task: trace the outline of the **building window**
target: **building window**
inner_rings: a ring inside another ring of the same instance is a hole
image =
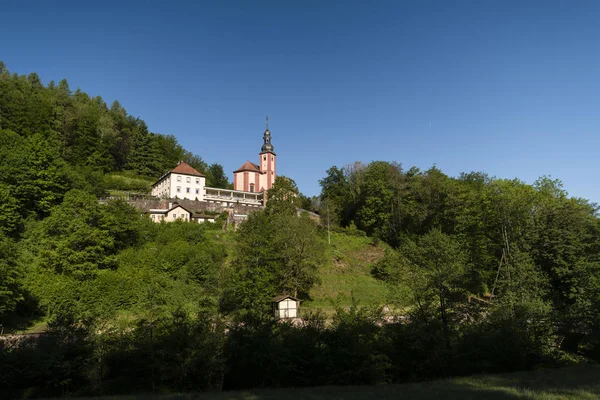
[[[191,180],[191,178],[190,177],[186,177],[186,181],[188,184]]]
[[[250,192],[254,192],[254,184],[250,184],[250,190],[249,188]]]
[[[177,181],[180,182],[181,182],[181,176],[178,175],[177,177]]]
[[[190,189],[188,186],[186,189],[186,193],[190,193]]]
[[[196,178],[196,184],[200,184],[200,179],[198,178]]]
[[[176,191],[179,193],[181,191],[181,187],[179,186],[178,185]]]
[[[266,161],[267,157],[265,156],[267,155],[263,156],[263,160]]]
[[[195,190],[196,195],[197,194],[199,194],[199,190],[197,187]]]
[[[177,218],[177,214],[175,212],[173,215],[173,218]]]
[[[152,220],[156,219],[155,218],[155,215],[151,215]]]

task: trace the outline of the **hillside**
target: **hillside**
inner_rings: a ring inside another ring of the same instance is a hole
[[[375,245],[373,240],[359,231],[346,230],[345,232],[331,232],[331,245],[327,247],[327,262],[319,271],[320,282],[310,290],[310,299],[302,304],[306,309],[321,309],[325,311],[332,311],[337,301],[341,307],[346,307],[352,304],[353,300],[359,305],[373,305],[382,306],[387,300],[387,288],[383,282],[374,278],[371,273],[372,265],[383,257],[386,246],[383,242]]]
[[[451,177],[435,167],[425,171],[382,160],[330,168],[320,181],[321,196],[310,199],[300,195],[294,181],[279,174],[266,194],[267,207],[237,214],[236,224],[190,223],[190,214],[174,212],[157,224],[123,198],[149,205],[153,201],[143,197],[154,179],[182,159],[207,175],[207,185],[229,186],[220,164],[206,165],[200,157],[182,148],[174,136],[150,132],[142,120],[127,114],[117,101],[109,107],[100,97],[70,90],[66,80],[44,86],[37,75],[12,76],[0,62],[0,172],[0,323],[5,331],[48,331],[47,335],[33,335],[16,342],[3,341],[0,350],[0,398],[5,390],[12,397],[159,392],[190,392],[254,388],[401,383],[486,372],[501,372],[560,366],[571,362],[600,361],[600,222],[598,205],[567,195],[560,181],[542,177],[532,185],[473,172]],[[297,214],[297,208],[317,211],[332,231],[316,224],[307,213]],[[395,319],[381,313],[383,304],[396,315],[410,317]],[[296,299],[300,299],[302,321],[294,319]],[[529,395],[502,388],[498,391],[523,397]],[[238,209],[228,208],[221,216],[221,222]],[[489,299],[475,304],[466,301],[473,296]]]
[[[382,242],[376,243],[359,231],[346,229],[342,230],[331,231],[331,245],[328,244],[326,230],[322,231],[319,237],[326,249],[326,256],[325,261],[318,271],[318,282],[310,291],[309,298],[302,302],[301,312],[311,312],[319,310],[330,316],[334,311],[336,306],[347,308],[354,304],[365,306],[383,306],[388,300],[388,290],[385,283],[374,278],[371,273],[374,263],[382,259],[388,246]],[[35,333],[44,332],[47,328],[47,318],[43,316],[24,317],[10,316],[4,320],[4,333]],[[223,265],[231,265],[235,259],[235,235],[233,231],[225,232],[220,229],[208,229],[203,232],[208,242],[225,249],[226,255]]]
[[[329,314],[333,312],[336,305],[346,308],[354,303],[364,306],[368,305],[383,306],[388,300],[388,290],[385,283],[374,278],[371,272],[373,265],[384,257],[385,251],[389,246],[382,242],[377,242],[368,237],[364,233],[354,229],[337,229],[331,232],[331,244],[328,243],[327,233],[324,228],[318,237],[325,247],[325,261],[318,270],[318,283],[310,289],[309,298],[302,302],[301,309],[307,311],[321,310]],[[232,263],[235,256],[235,243],[233,234],[214,231],[214,238],[228,249],[228,263]]]

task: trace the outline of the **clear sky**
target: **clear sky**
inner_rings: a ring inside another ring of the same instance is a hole
[[[109,104],[117,98],[128,112],[145,120],[152,132],[174,134],[184,147],[211,162],[221,162],[229,174],[247,160],[257,162],[267,113],[278,159],[278,172],[296,180],[301,191],[308,195],[319,194],[319,181],[329,167],[360,161],[386,160],[426,169],[434,165],[451,176],[470,171],[483,171],[495,177],[519,178],[530,184],[543,174],[560,179],[570,194],[600,203],[600,134],[600,1],[421,1],[283,1],[172,1],[34,2],[0,1],[0,58],[12,72],[37,72],[45,83],[66,78],[73,90],[78,87],[92,95],[100,95]]]

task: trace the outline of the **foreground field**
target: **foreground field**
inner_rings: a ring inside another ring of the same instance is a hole
[[[301,400],[341,399],[358,400],[375,398],[379,400],[396,399],[408,400],[445,399],[451,400],[460,399],[510,400],[514,399],[543,400],[600,399],[600,365],[581,365],[559,369],[548,369],[537,371],[529,371],[507,374],[483,375],[420,383],[376,386],[318,387],[294,389],[269,389],[240,392],[157,395],[138,395],[92,398],[96,400],[132,400],[136,399],[163,400],[276,400],[282,399]]]

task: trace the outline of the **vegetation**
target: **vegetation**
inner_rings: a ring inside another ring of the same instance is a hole
[[[0,338],[0,398],[163,392],[189,392],[259,388],[396,383],[462,375],[554,367],[584,361],[600,361],[600,222],[597,205],[569,197],[558,181],[543,177],[533,185],[471,173],[452,179],[434,167],[424,172],[381,161],[330,169],[321,181],[321,197],[310,199],[300,194],[293,180],[279,176],[269,193],[267,207],[250,215],[237,231],[224,231],[221,223],[153,223],[123,200],[97,201],[111,190],[143,193],[154,178],[183,159],[206,174],[210,186],[228,186],[222,168],[184,150],[172,136],[150,133],[141,119],[130,117],[116,101],[109,109],[99,97],[91,97],[79,90],[72,94],[66,82],[43,86],[36,74],[13,76],[0,63],[0,323],[25,325],[24,319],[47,324],[46,334]],[[277,322],[271,317],[271,298],[283,293],[303,300],[302,321]],[[298,215],[298,207],[320,212],[320,225],[306,213]],[[515,396],[530,396],[530,392],[513,391]]]
[[[410,384],[367,386],[329,386],[306,388],[272,389],[252,390],[236,392],[192,394],[116,396],[109,399],[117,400],[141,399],[172,400],[176,399],[185,400],[266,400],[286,398],[291,400],[300,399],[344,399],[351,400],[374,399],[432,400],[441,399],[447,400],[464,399],[500,400],[522,399],[535,400],[586,400],[596,399],[600,394],[600,384],[597,378],[600,373],[598,366],[584,365],[583,366],[506,374],[484,375]],[[94,397],[89,400],[104,400],[110,397]]]

